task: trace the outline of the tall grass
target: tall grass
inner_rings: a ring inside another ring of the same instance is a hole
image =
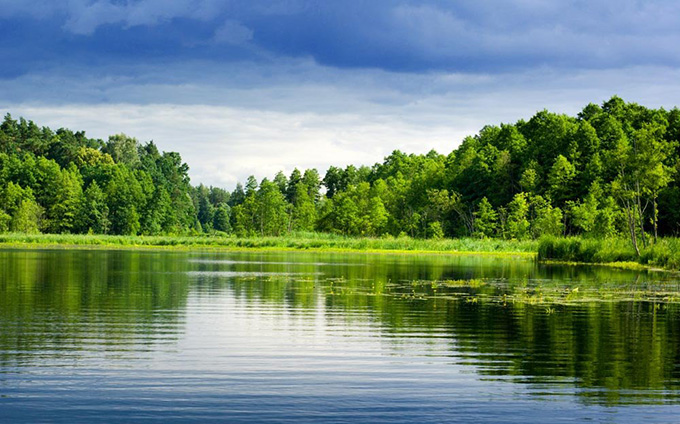
[[[634,250],[627,240],[617,238],[599,239],[576,237],[562,237],[546,236],[539,239],[538,250],[538,260],[557,260],[577,262],[596,263],[631,261],[637,260]]]
[[[263,237],[241,238],[230,236],[118,236],[96,235],[44,234],[29,235],[25,234],[0,234],[0,243],[7,245],[18,245],[33,244],[37,245],[96,246],[128,246],[204,248],[257,249],[314,250],[384,251],[463,252],[524,253],[531,254],[536,251],[537,241],[491,240],[483,240],[470,238],[430,240],[414,239],[406,237],[362,238],[311,232],[298,232],[279,237]]]
[[[676,270],[680,269],[680,239],[676,238],[663,238],[656,243],[642,250],[640,260],[641,263]]]
[[[132,236],[45,234],[0,234],[0,245],[9,246],[13,245],[58,246],[143,247],[174,248],[186,249],[199,248],[235,249],[369,251],[462,253],[467,252],[478,252],[520,254],[530,255],[538,251],[538,260],[553,260],[590,263],[636,262],[645,265],[670,269],[680,269],[680,238],[662,238],[656,243],[642,249],[640,257],[637,257],[629,241],[623,238],[598,239],[578,237],[560,237],[546,236],[537,241],[526,241],[468,238],[431,240],[415,239],[405,237],[363,238],[312,232],[298,232],[279,237],[262,237],[242,238],[231,236]]]
[[[617,238],[597,239],[577,237],[559,237],[547,236],[540,239],[538,245],[538,260],[554,260],[591,263],[636,262],[645,265],[655,266],[670,269],[680,269],[680,238],[663,238],[645,248],[641,248],[641,253],[639,257],[635,253],[630,241],[624,238]]]

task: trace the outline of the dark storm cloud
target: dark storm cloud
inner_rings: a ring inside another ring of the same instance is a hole
[[[374,163],[394,149],[423,154],[433,148],[445,153],[487,124],[516,121],[542,109],[574,114],[588,102],[600,102],[616,94],[651,107],[674,107],[680,95],[680,4],[673,1],[406,0],[58,0],[0,0],[0,111],[56,128],[66,126],[100,138],[121,131],[145,140],[155,139],[164,150],[178,151],[192,167],[192,181],[231,187],[251,174],[263,176],[302,167]]]
[[[226,2],[213,0],[193,1],[145,0],[141,1],[85,0],[31,2],[0,0],[0,22],[1,48],[5,61],[0,77],[12,77],[60,61],[89,66],[93,64],[132,64],[183,61],[197,59],[217,62],[276,60],[281,57],[310,58],[323,65],[340,68],[371,68],[402,72],[509,72],[540,67],[559,69],[587,68],[591,69],[649,65],[676,67],[680,59],[680,3],[673,1],[578,1],[562,2],[523,0],[506,2],[476,1],[387,1],[383,0]]]

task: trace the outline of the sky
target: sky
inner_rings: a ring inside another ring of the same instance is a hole
[[[145,142],[152,140],[164,151],[178,151],[190,167],[192,182],[231,188],[251,174],[259,179],[298,168],[316,168],[323,174],[329,166],[372,165],[396,149],[409,153],[425,153],[432,149],[448,154],[468,135],[475,135],[484,125],[516,122],[544,109],[573,115],[589,103],[601,103],[614,95],[651,107],[672,108],[680,103],[680,1],[669,1],[417,0],[32,0],[0,0],[0,112],[36,121],[37,125],[86,131],[88,136],[102,139],[121,132]]]

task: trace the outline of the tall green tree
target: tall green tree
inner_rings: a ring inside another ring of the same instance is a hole
[[[562,235],[564,230],[563,217],[563,211],[558,207],[552,206],[550,201],[540,196],[533,196],[530,200],[530,230],[533,238],[538,238],[544,235],[551,235],[555,236]]]
[[[84,192],[78,218],[79,231],[85,233],[91,232],[97,234],[107,234],[110,230],[111,224],[109,220],[109,210],[106,201],[106,196],[95,180],[93,181]]]
[[[77,218],[81,207],[82,199],[82,181],[78,171],[74,166],[69,169],[60,172],[56,186],[56,190],[52,199],[52,203],[47,210],[47,228],[49,232],[56,233],[68,233],[76,229],[78,225]]]
[[[528,218],[529,208],[530,207],[526,193],[522,192],[515,195],[512,201],[508,204],[507,209],[508,210],[506,224],[505,233],[507,238],[516,239],[525,239],[529,234],[530,223]]]
[[[474,214],[474,221],[475,235],[484,238],[489,238],[494,236],[497,230],[498,215],[491,204],[488,201],[486,197],[484,197],[480,201]]]
[[[111,178],[105,190],[110,216],[111,226],[111,230],[114,234],[131,235],[135,235],[139,233],[141,228],[139,211],[143,206],[144,198],[141,186],[129,169],[123,166],[120,166],[115,168]]]
[[[548,174],[548,181],[549,193],[554,200],[558,202],[558,204],[562,204],[572,196],[574,195],[575,184],[577,175],[575,166],[564,156],[560,154],[555,160]]]
[[[304,183],[300,182],[296,187],[295,202],[292,206],[292,216],[290,221],[292,230],[301,231],[312,231],[315,227],[317,219],[317,211],[313,200],[309,197],[308,189]]]
[[[230,233],[232,229],[230,224],[231,210],[227,203],[220,203],[216,208],[215,213],[213,219],[213,228],[217,231],[225,232],[226,233]]]
[[[108,140],[102,149],[103,153],[109,154],[115,162],[123,164],[133,169],[137,168],[140,164],[139,149],[139,143],[136,139],[121,133],[119,134],[110,136]]]
[[[261,236],[277,236],[282,234],[287,230],[289,217],[287,211],[287,204],[283,195],[279,190],[276,184],[265,179],[261,183],[256,196],[256,214],[257,230]]]

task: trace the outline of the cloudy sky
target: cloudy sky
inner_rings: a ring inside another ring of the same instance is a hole
[[[190,166],[191,181],[231,188],[252,173],[259,179],[283,169],[316,167],[323,173],[329,165],[373,164],[395,149],[421,154],[433,148],[447,154],[467,135],[476,133],[483,125],[517,121],[543,109],[575,115],[588,102],[600,103],[614,95],[652,107],[672,107],[680,103],[680,1],[589,0],[567,1],[520,0],[502,1],[456,0],[170,0],[0,0],[0,111],[33,120],[40,125],[85,130],[89,136],[103,138],[120,131],[144,141],[153,140],[164,150],[178,151]]]

